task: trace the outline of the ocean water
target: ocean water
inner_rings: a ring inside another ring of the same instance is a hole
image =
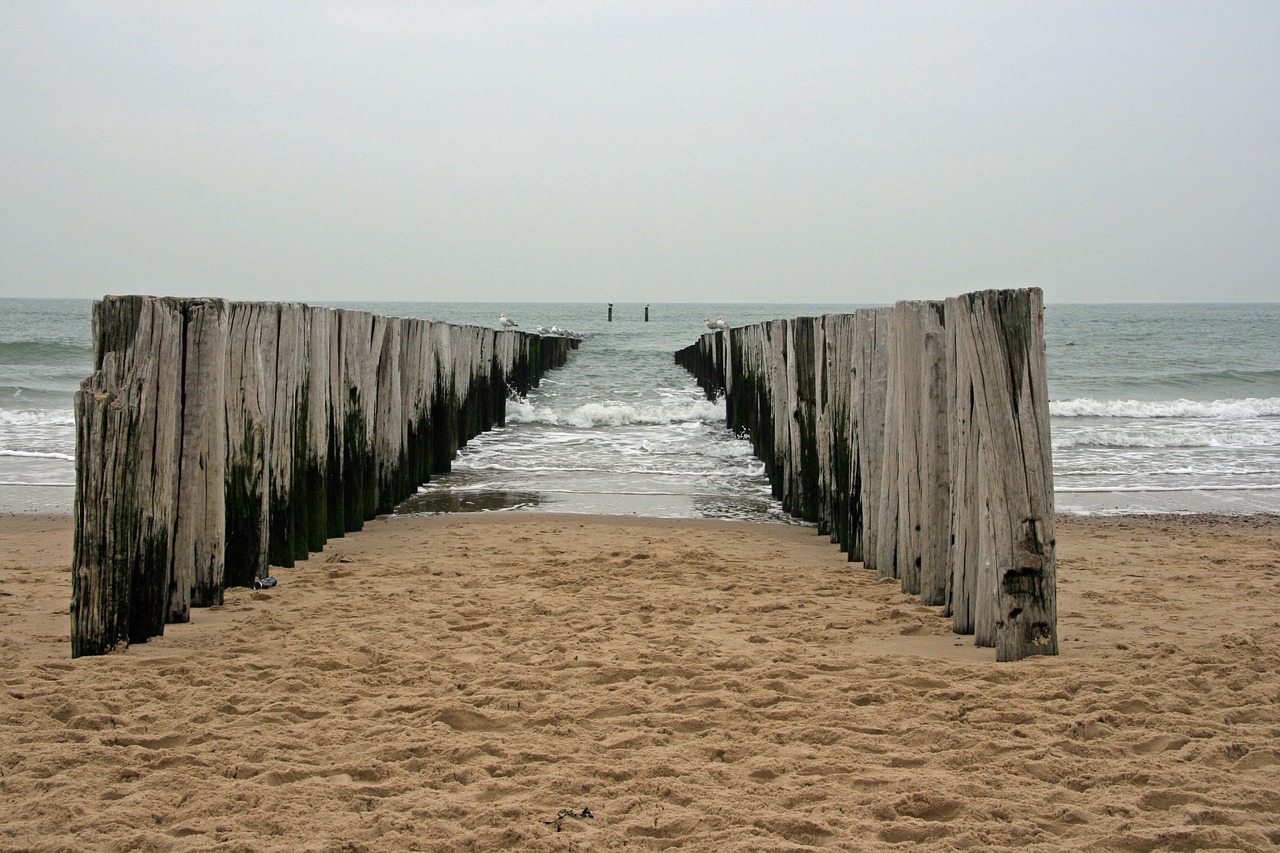
[[[1055,476],[1055,503],[1058,511],[1099,514],[1203,511],[1239,514],[1280,511],[1280,303],[1205,305],[1052,305],[1046,308],[1045,330],[1050,378],[1050,407]]]
[[[848,311],[848,305],[651,305],[646,323],[643,305],[615,305],[612,323],[605,304],[341,303],[385,314],[492,326],[503,311],[530,331],[538,324],[573,329],[585,339],[566,367],[551,373],[529,397],[509,404],[507,425],[470,441],[449,473],[435,478],[401,506],[400,512],[498,511],[512,509],[786,521],[747,442],[726,431],[722,404],[709,403],[671,355],[705,331],[704,319],[721,316],[735,325],[769,319]],[[1057,510],[1075,513],[1221,512],[1234,513],[1280,512],[1280,305],[1051,305],[1045,309]],[[0,512],[70,511],[74,488],[72,394],[89,372],[92,356],[89,300],[0,300]]]

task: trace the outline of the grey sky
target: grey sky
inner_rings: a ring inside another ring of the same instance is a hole
[[[1048,301],[1270,301],[1280,298],[1280,4],[1273,2],[949,2],[175,3],[0,0],[0,295],[86,297],[125,292],[296,300],[826,302],[871,303],[938,297],[989,286],[1041,285]]]

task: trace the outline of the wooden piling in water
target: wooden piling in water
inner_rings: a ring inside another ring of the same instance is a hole
[[[162,634],[165,622],[187,621],[190,608],[218,604],[226,586],[247,586],[274,566],[286,567],[393,506],[442,469],[466,440],[504,420],[507,396],[527,393],[547,370],[563,365],[577,340],[300,305],[131,296],[104,298],[94,306],[95,370],[76,394],[76,531],[72,578],[72,655],[100,654]]]
[[[1052,478],[1041,291],[1032,289],[972,292],[943,302],[909,302],[842,315],[774,321],[707,334],[675,356],[712,399],[724,391],[728,428],[747,434],[785,511],[809,521],[879,576],[899,579],[903,590],[951,614],[955,632],[974,635],[976,644],[996,647],[998,661],[1057,652],[1055,555]]]

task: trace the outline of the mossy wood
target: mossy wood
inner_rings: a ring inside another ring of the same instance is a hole
[[[110,295],[94,305],[95,370],[75,396],[77,454],[71,631],[72,655],[100,654],[162,634],[166,623],[188,621],[190,608],[219,604],[226,586],[246,586],[269,573],[269,566],[286,568],[398,503],[448,464],[467,439],[504,421],[508,396],[527,393],[547,370],[564,365],[577,340],[302,305]]]
[[[773,321],[707,334],[675,356],[713,400],[724,394],[728,427],[748,436],[784,509],[809,522],[881,577],[898,579],[904,591],[944,610],[957,633],[974,635],[976,644],[996,647],[998,661],[1057,652],[1056,583],[1052,472],[1041,291],[1028,289],[975,292],[940,302],[911,302],[823,317]]]

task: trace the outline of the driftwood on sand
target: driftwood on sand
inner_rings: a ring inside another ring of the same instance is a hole
[[[880,577],[898,579],[904,591],[951,614],[955,632],[974,635],[976,644],[995,647],[998,661],[1058,653],[1052,469],[1041,291],[1034,289],[982,291],[933,302],[914,301],[841,315],[774,321],[707,334],[675,356],[712,398],[725,394],[728,428],[747,433],[785,510],[812,523]]]

